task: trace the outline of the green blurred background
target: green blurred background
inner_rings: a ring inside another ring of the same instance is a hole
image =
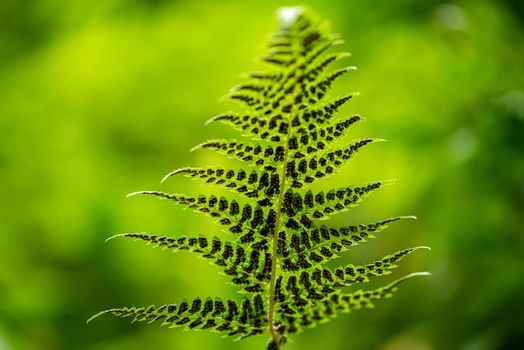
[[[236,295],[217,268],[187,253],[169,254],[132,241],[115,240],[105,245],[104,239],[116,233],[142,231],[174,235],[218,232],[210,220],[153,198],[123,198],[129,192],[148,188],[196,194],[211,189],[178,176],[162,186],[158,180],[171,169],[189,165],[229,164],[233,162],[206,151],[187,152],[194,145],[208,138],[235,136],[233,131],[221,125],[203,126],[205,119],[237,106],[219,98],[241,80],[240,72],[262,68],[253,58],[263,53],[265,40],[276,27],[275,9],[283,5],[295,5],[278,1],[223,1],[219,2],[151,0],[1,0],[0,9],[0,349],[263,349],[267,337],[257,337],[234,343],[213,333],[172,330],[110,317],[85,325],[85,320],[97,311],[115,306],[173,303],[194,295]],[[396,215],[415,214],[420,220],[396,223],[376,240],[353,250],[342,260],[361,263],[409,246],[430,245],[433,252],[419,252],[403,261],[398,272],[369,284],[375,287],[411,271],[429,270],[434,276],[404,284],[395,299],[380,302],[375,310],[354,312],[296,337],[286,349],[478,350],[523,348],[524,340],[524,155],[524,4],[520,1],[471,0],[448,3],[434,0],[360,1],[313,0],[307,4],[332,21],[333,29],[347,39],[344,48],[354,54],[346,63],[360,67],[340,81],[332,94],[357,91],[363,93],[342,111],[362,114],[368,121],[354,128],[350,137],[382,137],[390,141],[365,149],[341,174],[319,185],[341,186],[353,182],[395,178],[399,181],[368,198],[359,208],[336,217],[333,224],[370,222]]]

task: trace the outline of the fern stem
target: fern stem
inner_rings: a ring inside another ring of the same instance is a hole
[[[277,218],[272,243],[271,257],[272,259],[271,278],[269,288],[268,324],[270,335],[275,342],[278,350],[281,344],[281,337],[277,332],[277,327],[275,324],[275,294],[276,278],[278,266],[277,259],[277,243],[281,222],[281,211],[282,201],[284,197],[284,191],[286,182],[285,169],[285,164],[287,163],[289,156],[289,149],[288,144],[291,131],[290,127],[285,140],[285,146],[284,160],[282,163],[282,168],[280,174],[281,182],[279,198],[277,198],[276,207]],[[288,115],[288,121],[292,120]]]
[[[280,192],[276,204],[276,209],[277,217],[274,234],[273,234],[271,255],[272,261],[271,277],[269,289],[268,325],[270,334],[275,343],[277,350],[282,344],[282,336],[277,333],[277,327],[275,324],[275,296],[276,278],[278,266],[277,259],[277,252],[279,232],[282,221],[281,209],[285,191],[285,187],[287,178],[286,173],[286,167],[289,157],[289,141],[292,131],[291,122],[293,113],[295,106],[293,105],[292,110],[287,114],[289,128],[284,143],[284,159],[282,163],[280,174],[281,181],[280,188]],[[291,97],[294,99],[296,92],[294,92]]]

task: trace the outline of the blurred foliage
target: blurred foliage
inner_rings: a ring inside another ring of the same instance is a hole
[[[179,177],[160,187],[158,180],[172,168],[188,165],[223,164],[228,161],[203,150],[191,153],[186,150],[207,138],[233,136],[227,127],[202,125],[207,118],[236,106],[218,99],[241,80],[239,73],[260,67],[252,58],[261,53],[267,34],[275,28],[274,10],[285,3],[279,1],[249,2],[233,0],[220,2],[151,0],[4,0],[0,2],[0,175],[2,190],[0,209],[0,349],[262,349],[265,336],[236,343],[207,332],[186,333],[109,318],[86,325],[84,320],[97,311],[114,306],[169,303],[193,295],[235,295],[216,268],[185,254],[170,255],[133,242],[115,241],[104,245],[105,238],[120,232],[145,231],[165,234],[214,233],[218,230],[209,220],[163,202],[142,198],[123,200],[126,193],[147,188],[193,193],[210,189]],[[360,68],[338,84],[335,93],[363,92],[344,112],[364,115],[369,121],[355,128],[352,136],[382,137],[391,141],[366,150],[332,181],[342,184],[395,177],[398,183],[369,198],[361,207],[336,218],[341,222],[359,223],[401,214],[417,214],[419,221],[395,224],[378,239],[342,258],[358,264],[408,245],[431,245],[434,252],[410,257],[391,280],[405,272],[426,269],[433,273],[433,278],[408,282],[395,299],[383,302],[373,312],[357,312],[297,337],[288,349],[366,349],[401,350],[460,349],[468,350],[517,349],[524,341],[523,265],[524,241],[524,11],[522,1],[468,0],[449,3],[434,0],[360,1],[311,1],[307,4],[321,13],[346,40],[345,48],[354,53],[349,63]]]

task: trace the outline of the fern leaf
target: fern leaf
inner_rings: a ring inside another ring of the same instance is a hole
[[[365,185],[341,188],[334,190],[329,190],[326,194],[322,191],[315,194],[308,190],[303,199],[300,193],[289,189],[284,195],[282,210],[288,218],[292,218],[302,214],[309,215],[316,219],[326,219],[330,215],[347,210],[358,205],[367,195],[383,186],[385,182],[374,182]]]
[[[216,185],[227,188],[234,192],[242,194],[246,197],[251,198],[255,197],[259,198],[257,203],[261,206],[268,206],[272,204],[272,200],[273,194],[278,194],[280,191],[280,179],[279,175],[275,173],[271,173],[267,171],[259,172],[255,170],[247,171],[243,169],[238,170],[217,168],[194,168],[189,167],[177,169],[169,173],[162,179],[162,183],[174,175],[181,174],[187,177],[205,179],[207,183]]]
[[[299,108],[299,112],[292,120],[292,127],[297,130],[298,133],[303,133],[303,130],[313,130],[331,119],[340,108],[352,98],[359,93],[352,93],[338,98],[330,99],[325,102],[315,105]]]
[[[335,269],[315,267],[316,260],[310,263],[311,268],[292,272],[285,276],[281,283],[281,290],[279,294],[279,302],[284,303],[292,309],[301,308],[311,303],[315,303],[321,300],[331,297],[332,294],[344,287],[359,283],[368,282],[370,278],[390,274],[392,270],[398,266],[394,264],[401,260],[406,256],[415,251],[421,249],[429,249],[428,247],[422,246],[418,247],[405,249],[384,257],[369,264],[356,266],[351,264],[345,266],[341,266]],[[327,261],[332,259],[332,255],[327,254],[318,256],[321,262]]]
[[[319,156],[315,155],[306,158],[307,153],[314,153],[318,150],[315,148],[307,148],[294,154],[293,158],[287,161],[286,166],[286,176],[292,180],[291,187],[296,188],[302,188],[322,178],[328,177],[335,174],[363,147],[369,144],[384,141],[383,139],[365,139],[352,142],[349,146],[342,147],[335,150],[330,150]]]
[[[152,305],[145,307],[126,307],[109,309],[92,316],[87,323],[105,314],[110,314],[120,317],[131,317],[134,321],[145,321],[149,323],[161,322],[161,326],[166,326],[170,328],[181,327],[188,329],[208,329],[212,331],[225,333],[230,336],[239,336],[243,338],[264,332],[264,303],[260,294],[256,294],[252,299],[245,298],[240,302],[229,300],[223,301],[218,298],[214,299],[208,298],[204,301],[200,298],[196,298],[190,301],[183,301],[179,304],[163,305],[159,307]]]
[[[235,140],[210,140],[212,141],[207,141],[195,147],[194,150],[199,148],[206,149],[210,149],[234,159],[248,163],[248,165],[262,167],[269,171],[276,171],[276,164],[283,161],[284,147],[280,146],[274,147],[270,145],[265,147],[258,145],[240,142]]]
[[[341,313],[348,313],[354,310],[365,308],[375,308],[374,301],[382,299],[391,298],[398,289],[398,285],[408,279],[420,276],[430,276],[428,272],[411,273],[383,287],[368,291],[360,290],[350,293],[333,293],[330,298],[321,301],[306,309],[299,315],[284,313],[280,314],[279,325],[279,331],[283,333],[295,333],[305,329],[314,327],[322,323],[326,323]]]
[[[364,119],[360,115],[340,116],[339,112],[357,93],[332,98],[328,95],[332,85],[355,67],[347,67],[331,70],[332,64],[350,55],[344,52],[328,53],[330,49],[342,43],[337,34],[330,33],[325,22],[300,6],[280,10],[280,28],[270,39],[268,52],[259,59],[270,67],[267,71],[247,73],[246,81],[232,88],[227,96],[244,107],[242,112],[229,112],[210,118],[206,124],[217,122],[226,124],[241,133],[244,139],[207,140],[193,148],[213,151],[240,162],[246,168],[228,169],[217,167],[187,167],[174,170],[165,176],[162,182],[177,174],[230,190],[232,196],[224,197],[211,193],[196,196],[155,191],[140,191],[129,195],[146,195],[163,199],[215,218],[223,230],[229,234],[227,240],[201,235],[171,237],[141,233],[127,233],[115,236],[131,238],[174,252],[190,251],[218,266],[243,295],[239,300],[223,300],[217,297],[197,298],[177,304],[139,308],[132,307],[114,308],[95,315],[92,319],[104,314],[131,318],[137,321],[158,322],[165,326],[212,330],[241,338],[258,334],[269,333],[268,350],[280,349],[287,341],[290,334],[327,322],[339,314],[362,308],[371,308],[377,300],[391,297],[401,282],[409,278],[428,274],[416,272],[376,290],[347,292],[346,287],[390,274],[403,258],[425,246],[403,249],[367,264],[358,265],[350,264],[329,269],[326,264],[356,245],[366,242],[393,222],[410,217],[400,216],[370,224],[330,227],[327,220],[333,215],[344,212],[358,205],[370,194],[392,181],[378,181],[339,188],[327,188],[314,192],[307,187],[318,180],[334,175],[366,146],[384,140],[375,138],[364,138],[347,142],[343,140],[354,125]]]
[[[246,136],[256,141],[270,141],[278,143],[282,142],[282,135],[277,131],[285,127],[286,123],[284,122],[284,118],[280,115],[276,115],[269,119],[264,118],[260,118],[255,115],[241,115],[233,113],[226,113],[213,117],[206,122],[206,125],[213,122],[222,122],[232,127],[238,131],[242,132],[243,136]]]
[[[355,123],[363,119],[359,116],[355,115],[355,116],[345,118],[331,122],[326,126],[317,126],[317,123],[311,123],[307,128],[302,126],[296,130],[297,136],[290,137],[288,144],[289,150],[296,150],[295,152],[291,152],[293,158],[301,158],[301,156],[298,152],[299,146],[311,148],[310,152],[307,152],[308,154],[325,149],[326,145],[344,136],[345,136],[347,129]]]
[[[344,226],[338,229],[330,228],[325,225],[318,227],[314,227],[309,230],[305,229],[298,230],[292,234],[289,244],[289,253],[288,257],[295,257],[299,254],[304,252],[315,253],[319,254],[321,249],[325,248],[329,249],[335,254],[339,254],[347,250],[351,247],[367,242],[368,239],[375,238],[374,233],[377,233],[388,227],[388,224],[402,219],[414,219],[414,216],[400,216],[388,219],[373,224]]]
[[[210,260],[214,264],[223,268],[225,275],[230,276],[233,284],[242,287],[242,290],[248,292],[259,291],[263,289],[263,282],[269,280],[270,276],[270,269],[272,262],[271,255],[266,252],[267,248],[267,241],[263,240],[245,242],[246,238],[241,238],[239,242],[224,241],[215,236],[211,241],[204,236],[187,236],[174,237],[151,235],[144,233],[126,233],[107,238],[110,240],[119,237],[124,237],[147,242],[151,246],[166,249],[172,252],[183,251],[187,251],[198,253],[204,258]]]
[[[213,218],[217,218],[219,223],[223,225],[229,226],[233,224],[240,212],[239,206],[237,200],[229,200],[223,196],[219,198],[213,195],[208,196],[202,195],[195,197],[182,194],[172,194],[159,191],[140,191],[129,194],[128,197],[139,195],[147,195],[156,197],[160,199],[169,200],[177,204],[185,206],[196,212],[203,213]]]

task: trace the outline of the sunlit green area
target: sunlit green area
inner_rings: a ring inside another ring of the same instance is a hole
[[[151,0],[1,0],[0,13],[0,349],[263,349],[268,338],[261,335],[238,343],[208,332],[184,332],[106,316],[86,325],[85,320],[98,311],[117,306],[173,303],[194,296],[236,296],[236,291],[216,267],[188,253],[172,254],[128,240],[103,241],[108,237],[121,232],[147,232],[165,235],[199,234],[214,235],[220,231],[211,220],[163,201],[140,197],[125,199],[127,192],[150,189],[197,194],[215,190],[179,176],[159,185],[160,178],[175,167],[238,164],[208,151],[188,152],[191,147],[209,138],[241,137],[224,125],[203,125],[208,118],[240,106],[220,98],[242,80],[241,72],[265,68],[253,58],[263,53],[268,34],[276,28],[275,9],[288,3],[280,1],[224,1],[218,2]],[[306,4],[331,21],[333,29],[345,38],[344,48],[354,55],[343,63],[359,67],[339,81],[332,95],[361,92],[342,112],[362,114],[368,121],[355,127],[346,141],[363,136],[384,138],[389,141],[368,147],[337,176],[318,184],[333,187],[380,179],[397,179],[396,184],[370,196],[360,207],[335,217],[332,224],[371,222],[398,215],[416,215],[419,219],[395,223],[378,238],[351,250],[339,262],[365,263],[408,246],[430,245],[432,252],[420,251],[405,259],[393,275],[371,281],[369,287],[380,286],[412,271],[430,271],[433,277],[413,279],[403,284],[395,298],[379,302],[377,309],[357,311],[295,337],[286,349],[474,350],[519,349],[524,341],[524,6],[520,1],[470,0],[447,3],[433,0],[361,1],[313,0]]]

